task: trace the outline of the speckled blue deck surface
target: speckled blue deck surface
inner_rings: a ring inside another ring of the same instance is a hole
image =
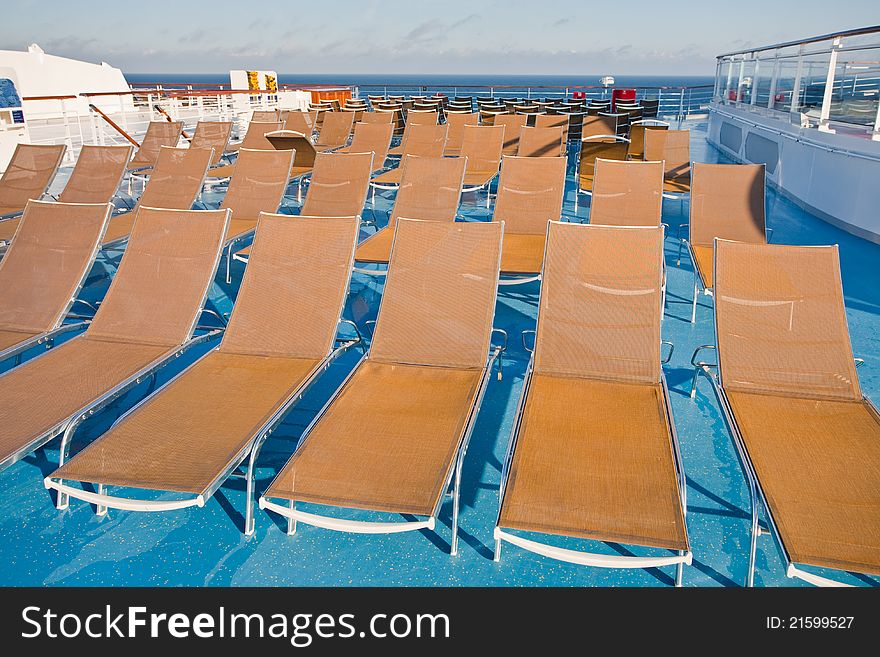
[[[338,533],[301,524],[296,536],[286,536],[282,519],[257,509],[255,536],[243,536],[244,480],[230,479],[204,507],[156,514],[113,511],[99,519],[90,505],[73,499],[68,510],[59,513],[41,480],[56,466],[58,440],[0,473],[0,585],[199,585],[584,586],[651,586],[672,584],[672,569],[606,570],[559,563],[505,544],[501,563],[492,562],[492,531],[497,511],[500,470],[528,357],[520,343],[520,332],[535,325],[539,283],[499,289],[495,325],[511,335],[502,382],[492,378],[477,422],[464,467],[459,557],[449,557],[451,504],[445,504],[436,530],[390,535],[358,535]],[[683,572],[685,586],[737,586],[745,581],[748,541],[748,498],[741,471],[710,387],[703,379],[695,402],[689,398],[691,353],[696,346],[714,342],[711,297],[701,297],[696,324],[690,324],[692,266],[687,257],[676,267],[676,226],[687,221],[687,203],[671,200],[664,203],[664,221],[672,227],[666,242],[668,298],[662,337],[675,343],[674,357],[665,369],[688,482],[687,523],[695,562]],[[877,401],[880,395],[880,246],[855,238],[810,215],[772,190],[767,191],[768,222],[774,243],[839,244],[848,317],[855,354],[868,361],[859,371],[864,392]],[[337,361],[261,450],[257,491],[262,492],[292,453],[302,430],[359,357],[354,351]],[[345,315],[362,326],[374,317],[382,292],[381,280],[355,274]],[[81,427],[73,443],[73,454],[98,435],[148,391],[142,385]],[[759,539],[756,585],[799,585],[786,577],[774,543],[766,536]],[[705,124],[692,123],[692,159],[709,163],[725,160],[705,141]],[[220,276],[211,298],[218,311],[229,311],[244,269],[234,266],[234,284],[227,287]],[[99,300],[110,282],[99,262],[82,297]],[[486,217],[485,197],[465,194],[461,211],[471,217]],[[179,371],[207,346],[172,364],[159,379],[159,383]],[[574,179],[570,171],[564,214],[574,214]],[[591,543],[589,548],[615,554],[630,553],[626,546]],[[376,199],[381,219],[393,200],[391,195]],[[846,575],[850,582],[878,586],[880,580]],[[586,218],[589,204],[582,201],[578,216]],[[208,204],[219,199],[206,194]]]

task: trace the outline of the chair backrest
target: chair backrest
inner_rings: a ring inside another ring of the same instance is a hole
[[[526,125],[528,116],[520,114],[495,115],[493,125],[496,126],[504,126],[503,155],[517,155],[521,130]]]
[[[361,122],[369,124],[393,124],[394,116],[394,112],[376,111],[366,112],[361,116]]]
[[[644,156],[646,160],[665,162],[665,178],[680,178],[689,175],[690,169],[690,130],[646,130],[645,135],[645,151]]]
[[[471,171],[488,172],[497,171],[500,166],[505,139],[506,129],[505,125],[481,126],[465,125],[464,133],[460,155],[467,158],[467,169]]]
[[[325,357],[333,347],[340,317],[348,289],[359,225],[357,217],[337,217],[293,216],[262,213],[259,218],[247,268],[219,350],[223,352],[278,357],[317,359]],[[296,330],[290,330],[291,318],[296,321]]]
[[[65,144],[49,145],[17,144],[5,172],[0,179],[0,208],[23,209],[30,199],[38,200],[47,190],[55,176],[63,158],[66,148]]]
[[[404,156],[411,155],[422,157],[439,157],[443,155],[447,134],[447,126],[432,124],[427,125],[417,124],[411,124],[406,127],[401,144]]]
[[[3,299],[0,305],[0,329],[39,333],[54,329],[62,322],[93,263],[112,208],[108,203],[100,204],[69,204],[29,201],[17,229],[15,237],[0,263],[0,287],[3,291]]]
[[[282,201],[284,193],[289,181],[289,175],[294,157],[294,150],[268,150],[240,149],[238,157],[220,209],[231,209],[233,219],[246,219],[255,220],[261,212],[276,212]]]
[[[273,150],[273,145],[264,137],[268,133],[278,131],[283,128],[283,123],[278,121],[270,122],[259,122],[253,121],[248,124],[247,130],[243,139],[240,144],[240,148],[268,150]]]
[[[183,127],[183,121],[153,121],[148,124],[147,130],[135,156],[128,165],[129,169],[152,167],[156,163],[161,147],[177,147]]]
[[[209,121],[199,121],[196,126],[190,145],[191,148],[210,148],[214,150],[214,157],[212,161],[212,166],[218,163],[226,150],[231,136],[233,126],[233,122]]]
[[[628,149],[629,154],[640,157],[644,156],[645,144],[645,134],[646,130],[668,130],[669,124],[653,124],[635,123],[630,126],[630,131],[629,136],[630,142]]]
[[[590,224],[620,226],[661,226],[663,183],[663,163],[599,159],[595,160],[595,170],[590,209]]]
[[[145,207],[188,210],[192,206],[203,186],[207,171],[213,156],[213,151],[209,149],[181,149],[169,147],[162,147],[146,187],[138,201],[138,207]]]
[[[319,133],[316,143],[332,145],[339,145],[347,143],[353,128],[355,116],[353,112],[328,112],[324,114],[324,120]]]
[[[711,247],[715,238],[754,243],[766,243],[765,206],[765,172],[763,164],[714,164],[694,163],[690,207],[690,239],[692,244]]]
[[[191,210],[173,210],[139,207],[128,244],[114,279],[85,335],[90,338],[109,341],[172,346],[181,344],[190,338],[200,314],[209,287],[214,278],[230,214],[228,210],[195,211]]]
[[[844,304],[837,246],[798,246],[755,244],[718,239],[715,245],[715,321],[721,384],[728,390],[824,399],[861,400],[861,394],[850,342]]]
[[[83,145],[74,168],[63,191],[58,198],[61,203],[104,204],[109,203],[118,190],[123,177],[132,152],[132,146],[103,146]]]
[[[582,118],[582,127],[581,138],[604,136],[614,136],[617,132],[617,123],[614,117],[610,115],[593,116],[587,115]]]
[[[314,129],[314,120],[311,113],[307,111],[292,111],[288,112],[284,125],[285,129],[301,133],[310,137]]]
[[[311,178],[308,192],[300,214],[312,216],[333,216],[337,217],[360,216],[366,201],[370,178],[373,168],[373,152],[364,153],[321,153],[317,156]]]
[[[252,122],[277,122],[279,118],[279,113],[275,110],[254,110],[251,119]]]
[[[504,221],[506,233],[545,235],[549,220],[557,221],[561,218],[565,183],[566,161],[563,157],[547,157],[537,158],[510,156],[504,156],[497,191],[497,195],[492,221]]]
[[[406,124],[408,127],[414,125],[437,125],[439,114],[434,110],[416,110],[414,109],[407,112],[406,120]]]
[[[374,153],[373,164],[374,169],[379,169],[384,165],[390,146],[393,134],[393,126],[390,122],[378,123],[371,123],[359,122],[355,126],[351,144],[349,151],[353,153],[365,153],[370,152]]]
[[[565,153],[565,128],[560,126],[554,127],[535,127],[525,126],[521,130],[517,153],[518,156],[533,157],[563,157]]]
[[[663,230],[659,227],[614,227],[551,222],[549,226],[542,278],[534,358],[534,373],[541,374],[608,380],[632,383],[657,384],[662,376],[660,363],[663,265]]]
[[[593,140],[583,140],[579,156],[579,172],[580,176],[592,176],[595,172],[595,163],[597,159],[626,160],[627,154],[627,142],[620,140],[607,140],[601,138]]]
[[[466,166],[466,158],[460,157],[456,158],[404,156],[401,164],[402,170],[401,181],[389,221],[389,228],[393,228],[398,217],[411,218],[434,221],[454,221],[462,193],[463,180]]]
[[[372,361],[476,369],[485,367],[489,350],[500,262],[503,224],[490,222],[458,223],[402,219],[397,223],[387,276],[370,353]]]
[[[458,113],[452,112],[447,114],[446,122],[447,130],[447,136],[445,150],[446,155],[457,155],[460,153],[464,136],[464,129],[465,125],[479,125],[479,112],[467,112]]]
[[[535,122],[534,126],[538,128],[562,127],[565,141],[568,139],[568,130],[569,122],[568,117],[564,115],[546,114],[540,114],[535,117]]]

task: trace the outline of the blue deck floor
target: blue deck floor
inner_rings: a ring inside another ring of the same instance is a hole
[[[493,378],[482,407],[464,467],[459,557],[448,556],[451,504],[444,505],[437,533],[424,531],[385,536],[343,534],[301,525],[297,535],[289,538],[279,517],[257,510],[255,536],[243,537],[244,481],[230,480],[204,507],[153,515],[113,511],[103,518],[96,517],[91,506],[73,499],[68,510],[58,513],[41,480],[57,463],[57,442],[0,473],[0,585],[376,585],[455,586],[459,585],[572,586],[610,585],[645,586],[672,584],[672,570],[603,570],[560,563],[505,545],[501,563],[492,562],[492,530],[497,510],[500,469],[527,360],[519,338],[521,330],[534,328],[539,285],[533,283],[499,290],[495,325],[511,334],[502,382]],[[675,343],[675,353],[666,370],[688,484],[687,522],[695,563],[684,572],[685,586],[734,586],[744,582],[748,549],[747,491],[734,451],[708,384],[703,380],[696,401],[689,399],[691,353],[696,346],[713,342],[713,313],[710,297],[701,297],[696,324],[690,324],[692,269],[687,257],[676,267],[675,227],[686,221],[687,203],[665,201],[663,220],[673,228],[666,242],[668,302],[662,337]],[[855,238],[810,215],[772,190],[767,190],[768,221],[775,243],[839,244],[848,317],[854,351],[868,362],[859,371],[864,392],[877,401],[880,395],[880,246]],[[264,446],[259,463],[258,493],[265,489],[292,452],[301,431],[356,360],[354,352],[339,360]],[[345,315],[362,326],[374,317],[381,294],[381,282],[356,273]],[[756,585],[799,585],[784,576],[782,562],[770,537],[759,539]],[[74,452],[103,431],[146,391],[141,387],[81,427],[73,446]],[[705,140],[705,124],[691,122],[693,160],[708,162],[725,161]],[[226,286],[220,277],[213,298],[218,309],[228,311],[243,269],[235,267],[234,286]],[[464,196],[464,213],[485,218],[484,197]],[[100,298],[108,282],[96,271],[84,297]],[[573,214],[574,178],[569,176],[564,214]],[[158,381],[180,370],[192,358],[183,358]],[[848,577],[851,582],[879,586],[878,579]],[[608,553],[627,553],[625,546],[607,545]],[[377,200],[379,209],[389,207],[390,197]],[[579,215],[588,213],[582,201]]]

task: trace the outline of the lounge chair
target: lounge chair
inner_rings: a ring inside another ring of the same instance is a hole
[[[280,119],[278,112],[275,110],[253,110],[250,122],[276,122]]]
[[[285,130],[297,132],[302,134],[310,138],[314,130],[314,119],[311,113],[306,111],[289,111],[285,117],[284,126]]]
[[[437,158],[443,155],[446,141],[447,131],[447,125],[423,125],[415,124],[407,127],[402,143],[403,148],[401,162],[408,156],[413,156],[431,158]],[[378,175],[370,182],[374,188],[385,189],[397,189],[401,182],[402,168],[398,166]]]
[[[272,150],[276,148],[265,135],[280,131],[283,126],[282,122],[275,122],[252,122],[248,124],[247,131],[242,141],[227,148],[228,151],[236,153],[243,148],[258,150]],[[211,168],[208,174],[209,182],[216,183],[228,179],[234,174],[235,163]]]
[[[493,368],[503,348],[490,345],[503,226],[497,223],[454,223],[401,219],[397,224],[390,268],[369,354],[365,356],[304,433],[296,451],[260,499],[260,506],[288,518],[288,534],[295,533],[297,521],[336,531],[380,534],[433,529],[450,484],[452,489],[452,534],[449,553],[457,555],[457,532],[461,470],[473,426]],[[386,514],[409,514],[420,517],[416,520],[393,518],[379,521],[342,518],[336,513],[341,509],[360,509]],[[321,506],[317,508],[296,508],[302,502]]]
[[[41,344],[49,346],[60,333],[83,328],[83,324],[61,326],[93,264],[111,209],[109,203],[91,205],[29,201],[19,224],[14,241],[0,263],[0,288],[4,292],[0,305],[0,360],[17,357],[25,351]]]
[[[324,120],[317,137],[315,141],[315,148],[319,151],[325,151],[337,149],[347,145],[352,132],[354,121],[354,114],[350,112],[329,112],[324,114]]]
[[[45,485],[62,493],[97,505],[99,515],[112,508],[140,511],[161,511],[203,505],[239,467],[246,467],[247,497],[244,534],[254,533],[253,498],[254,464],[262,444],[307,389],[340,353],[357,341],[347,341],[334,349],[338,326],[347,293],[358,228],[357,217],[328,218],[261,214],[250,261],[230,320],[220,344],[120,419],[112,428],[46,478]],[[144,499],[136,490],[171,492],[175,499]],[[88,482],[98,487],[99,495],[66,482]],[[109,486],[124,488],[124,496],[106,494]],[[296,321],[297,331],[290,331],[289,322]]]
[[[289,130],[280,130],[275,132],[266,133],[266,138],[275,149],[282,150],[292,150],[295,154],[294,160],[289,175],[290,180],[299,180],[298,201],[301,201],[301,195],[302,179],[313,170],[318,151],[307,135]]]
[[[565,130],[562,126],[552,127],[531,127],[527,126],[522,128],[519,141],[517,155],[523,157],[564,157],[566,144],[565,139]]]
[[[526,372],[508,451],[503,463],[499,513],[494,533],[496,561],[500,560],[502,541],[555,560],[603,568],[652,568],[676,566],[675,585],[681,585],[683,565],[692,563],[685,521],[686,487],[661,359],[663,230],[658,227],[611,227],[550,222],[548,232],[534,352]],[[649,547],[649,554],[624,555],[582,547],[562,547],[545,542],[548,535]]]
[[[665,162],[665,172],[664,195],[669,198],[681,198],[689,193],[691,184],[690,135],[689,130],[647,130],[644,135],[645,143],[644,156],[646,160]]]
[[[261,213],[275,213],[279,209],[289,182],[289,173],[294,157],[294,152],[289,150],[262,150],[240,149],[235,172],[230,181],[223,199],[220,209],[230,209],[232,213],[224,245],[225,271],[227,284],[231,283],[231,261],[233,253],[252,237],[255,230]]]
[[[629,134],[630,141],[627,152],[628,159],[639,160],[645,159],[645,130],[669,130],[669,124],[664,122],[653,119],[643,119],[631,124]]]
[[[393,124],[394,115],[393,112],[386,112],[372,111],[370,112],[365,112],[361,118],[361,122],[371,124]]]
[[[625,161],[627,157],[628,140],[619,136],[603,134],[586,135],[582,141],[579,155],[578,182],[575,194],[575,205],[574,210],[576,214],[579,206],[579,198],[581,194],[592,195],[595,172],[595,164],[597,159]],[[601,127],[590,126],[590,130],[601,130]],[[591,118],[603,118],[601,117],[587,117]]]
[[[194,340],[193,332],[202,311],[206,293],[214,277],[228,219],[228,211],[163,210],[141,207],[137,211],[131,239],[113,282],[86,332],[0,376],[0,468],[6,467],[62,434],[62,460],[77,425],[173,360],[192,345],[207,339],[211,332]],[[63,494],[58,501],[62,508],[66,503]]]
[[[345,154],[334,152],[318,154],[306,197],[299,214],[305,216],[334,217],[361,216],[366,200],[372,166],[373,152]],[[246,248],[234,254],[233,259],[243,262],[248,262],[250,249]]]
[[[131,154],[131,148],[126,146],[83,146],[73,171],[59,200],[66,203],[107,204],[116,193]],[[64,152],[64,146],[39,146],[19,145],[6,173],[0,181],[0,205],[7,203],[12,204],[0,209],[0,214],[19,205],[19,198],[23,198],[22,203],[27,204],[26,194],[39,201],[54,177]],[[0,222],[0,243],[8,244],[13,239],[21,218],[14,216]],[[31,159],[26,164],[22,158]]]
[[[12,238],[18,223],[9,223],[23,212],[29,200],[40,200],[47,191],[55,177],[64,155],[66,148],[65,144],[51,145],[17,144],[6,169],[0,180],[0,236],[0,242],[5,242]]]
[[[714,264],[717,365],[699,361],[701,347],[691,360],[695,365],[693,397],[700,372],[711,380],[748,485],[750,496],[750,547],[746,585],[753,586],[759,535],[770,534],[779,546],[787,576],[821,586],[844,585],[840,570],[880,577],[880,413],[861,391],[850,342],[836,246],[781,246],[716,239]],[[814,572],[811,568],[825,568],[833,572]]]
[[[199,121],[196,126],[193,136],[190,142],[190,148],[210,148],[214,150],[214,157],[210,166],[216,166],[220,161],[226,152],[232,132],[233,122],[209,121]]]
[[[492,125],[497,126],[504,126],[503,155],[517,155],[521,131],[526,126],[527,116],[520,114],[505,114],[496,116]]]
[[[460,157],[466,157],[467,163],[463,187],[464,192],[475,192],[484,188],[487,192],[486,207],[490,207],[490,189],[492,181],[497,177],[501,163],[506,131],[505,125],[477,126],[465,125]]]
[[[158,159],[146,187],[133,211],[123,214],[113,216],[110,220],[102,241],[102,248],[117,249],[130,236],[135,220],[136,210],[141,207],[188,210],[195,202],[204,184],[205,177],[213,155],[213,151],[193,148],[181,149],[170,147],[161,147]]]
[[[465,125],[479,125],[479,113],[470,111],[462,113],[448,113],[446,122],[447,128],[447,137],[443,155],[455,157],[460,155],[464,134],[464,129]]]
[[[362,242],[357,248],[355,260],[363,263],[388,264],[395,228],[398,218],[402,217],[433,221],[451,222],[455,220],[461,196],[467,158],[420,157],[409,155],[403,159],[400,169],[402,173],[400,186],[386,226]],[[384,275],[385,271],[380,269],[357,269],[362,273]]]
[[[688,232],[688,238],[680,240],[677,264],[681,264],[681,245],[687,246],[693,265],[694,284],[691,323],[695,322],[698,296],[701,288],[706,296],[713,296],[713,286],[714,239],[718,238],[758,244],[763,244],[768,242],[765,218],[765,177],[764,164],[716,164],[694,163]]]
[[[383,168],[389,150],[393,133],[393,126],[389,123],[379,123],[371,124],[361,122],[355,125],[351,145],[334,152],[339,154],[352,153],[374,153],[372,163],[374,172]]]
[[[425,135],[438,134],[441,132],[440,127],[436,118],[436,113],[414,112],[409,112],[407,116],[406,124],[403,133],[400,144],[390,150],[388,155],[392,157],[400,157],[407,153],[426,156],[436,156],[433,152],[429,153],[412,152],[408,151],[406,146],[411,134],[415,134],[417,139],[425,139]],[[419,130],[419,127],[425,127],[436,128],[433,132],[426,130]],[[448,137],[448,127],[443,133]]]
[[[611,226],[661,226],[661,221],[664,167],[662,162],[643,162],[600,159],[595,160],[595,175],[593,183],[589,218],[591,224]]]
[[[524,283],[539,279],[544,257],[546,229],[549,221],[561,220],[565,184],[566,160],[562,157],[544,157],[538,158],[505,156],[503,160],[492,221],[503,221],[505,226],[504,248],[502,253],[501,274],[514,277],[502,279],[498,284],[505,285]]]
[[[540,128],[563,127],[564,141],[566,144],[568,140],[568,134],[569,120],[567,116],[563,115],[541,114],[535,117],[535,123],[534,127]]]
[[[140,146],[127,167],[127,171],[142,171],[155,166],[162,147],[176,147],[180,138],[183,127],[183,121],[163,121],[150,121]]]

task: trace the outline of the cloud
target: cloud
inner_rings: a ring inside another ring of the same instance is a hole
[[[566,17],[564,17],[557,20],[550,25],[553,27],[560,27],[564,25],[571,23],[571,19]]]

